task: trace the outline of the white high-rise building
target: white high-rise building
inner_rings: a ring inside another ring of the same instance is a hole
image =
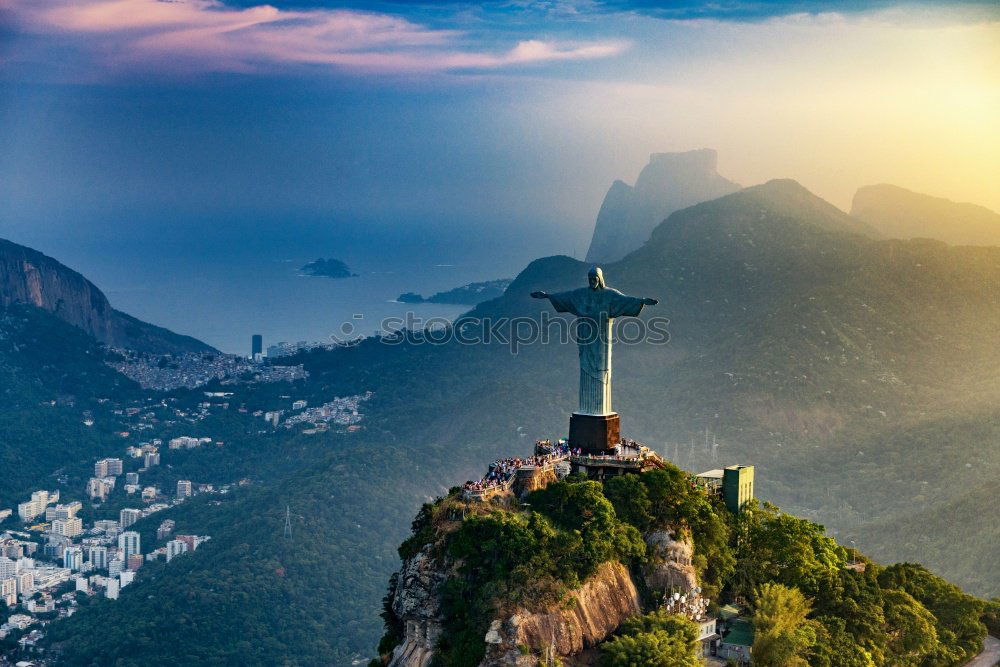
[[[83,552],[80,546],[69,546],[64,550],[63,559],[63,566],[73,571],[80,571],[83,566]]]
[[[94,469],[94,476],[100,478],[112,476],[116,476],[122,474],[123,466],[123,461],[119,458],[106,458],[96,462]]]
[[[192,486],[191,481],[187,480],[178,480],[177,484],[176,493],[176,498],[185,498],[191,496]]]
[[[176,540],[171,540],[166,543],[166,561],[169,562],[176,556],[180,555],[188,551],[188,545],[186,541]]]
[[[123,529],[132,525],[142,518],[142,512],[140,509],[128,508],[120,510],[120,524]]]
[[[108,599],[117,600],[119,596],[120,586],[117,578],[109,577],[106,581],[106,589],[105,594]]]
[[[12,577],[8,578],[0,578],[0,600],[3,600],[6,604],[8,608],[13,608],[17,602],[16,580]]]
[[[88,559],[94,569],[107,569],[108,565],[108,547],[95,545],[88,548]]]
[[[17,565],[15,561],[5,556],[0,556],[0,579],[5,579],[14,576],[17,571]]]
[[[26,570],[17,573],[15,577],[18,595],[22,597],[22,599],[31,595],[34,593],[34,572],[31,570]]]
[[[127,563],[130,556],[134,554],[141,554],[140,541],[140,533],[133,531],[125,531],[120,535],[118,540],[119,548],[123,553],[123,561]]]
[[[135,578],[135,571],[129,570],[124,570],[119,574],[120,587],[123,588],[133,582]]]

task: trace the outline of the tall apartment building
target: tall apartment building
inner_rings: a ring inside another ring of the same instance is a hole
[[[142,512],[140,509],[128,508],[120,510],[120,520],[119,520],[121,528],[124,529],[132,525],[142,518]]]
[[[17,565],[15,561],[5,556],[0,556],[0,579],[5,579],[11,577],[13,577],[17,570]]]
[[[125,480],[127,484],[135,485],[139,485],[139,474],[136,472],[125,473]]]
[[[95,462],[94,473],[94,477],[103,477],[116,476],[122,474],[123,468],[123,461],[119,458],[106,458]]]
[[[177,539],[166,542],[166,561],[168,562],[177,556],[187,552],[189,549],[188,543],[182,540]]]
[[[104,546],[93,545],[88,548],[88,559],[94,569],[107,569],[108,565],[108,549]]]
[[[130,556],[134,554],[141,554],[140,541],[140,533],[133,531],[124,531],[119,537],[118,544],[123,553],[123,560],[127,563]]]
[[[78,517],[71,517],[64,519],[56,519],[52,521],[51,532],[60,535],[71,538],[80,535],[83,531],[83,525],[82,520]]]
[[[53,502],[57,502],[59,498],[58,492],[50,493],[45,490],[39,490],[32,493],[30,500],[18,505],[18,515],[24,521],[30,521],[39,515],[44,513],[47,505]]]
[[[13,577],[0,579],[0,600],[3,600],[9,609],[15,606],[17,602],[16,581]]]
[[[176,493],[176,498],[185,498],[191,496],[192,488],[191,481],[187,480],[178,480],[177,484]]]
[[[63,566],[73,571],[80,571],[83,567],[83,552],[80,546],[70,546],[65,549],[63,556]]]
[[[160,456],[158,452],[152,451],[144,454],[144,467],[148,468],[160,464]]]

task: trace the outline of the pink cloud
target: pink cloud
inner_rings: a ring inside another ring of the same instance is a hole
[[[233,8],[215,0],[0,0],[0,17],[7,16],[22,32],[75,36],[112,64],[125,67],[145,63],[189,69],[245,71],[268,65],[295,64],[319,64],[343,68],[393,72],[428,72],[461,69],[493,69],[511,65],[609,57],[625,49],[623,43],[562,43],[534,40],[522,41],[505,50],[495,52],[467,47],[465,34],[452,30],[433,29],[396,16],[351,10],[283,10],[267,5],[244,8]]]

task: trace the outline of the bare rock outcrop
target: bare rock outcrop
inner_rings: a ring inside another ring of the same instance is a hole
[[[650,590],[672,590],[684,593],[692,593],[698,586],[697,573],[693,564],[694,547],[690,539],[677,539],[675,531],[665,529],[652,531],[645,536],[651,562],[643,570],[644,581]]]
[[[389,663],[390,667],[426,667],[429,663],[442,628],[439,590],[442,583],[447,579],[448,573],[436,562],[431,553],[432,545],[428,545],[413,557],[405,560],[400,571],[392,601],[392,610],[404,625],[404,640],[393,652]]]
[[[608,638],[627,617],[641,612],[641,603],[638,591],[627,570],[621,563],[604,563],[579,589],[572,592],[564,604],[541,611],[519,610],[505,620],[495,620],[485,638],[488,647],[486,659],[481,663],[485,667],[538,665],[538,656],[547,652],[556,657],[574,656]]]

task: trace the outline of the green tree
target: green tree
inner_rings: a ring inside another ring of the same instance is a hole
[[[797,589],[767,582],[756,591],[755,600],[756,609],[754,619],[755,638],[753,648],[753,663],[762,667],[795,667],[808,665],[806,658],[810,649],[817,641],[817,623],[806,619],[811,610],[811,602]]]
[[[702,664],[698,649],[698,628],[693,622],[683,616],[667,614],[663,609],[649,614],[631,617],[622,624],[622,635],[602,645],[602,663],[608,667],[698,667]]]
[[[895,666],[918,665],[938,647],[935,617],[919,602],[903,590],[887,590],[884,594],[884,611],[888,641],[887,665]]]

